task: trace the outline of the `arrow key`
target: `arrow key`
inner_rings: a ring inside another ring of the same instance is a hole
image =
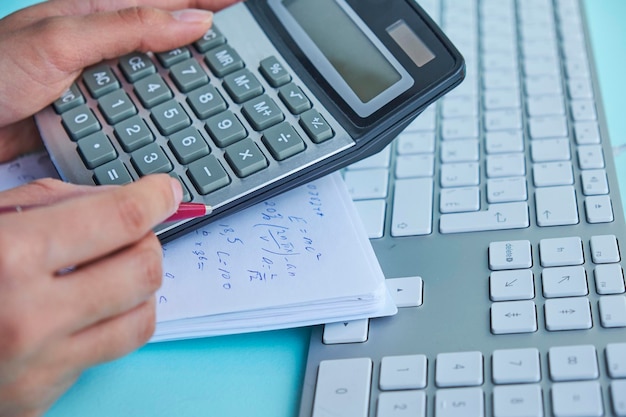
[[[545,301],[545,320],[547,330],[552,331],[571,330],[588,329],[592,327],[592,322],[590,304],[587,297],[568,297],[570,298],[549,299]]]
[[[422,305],[423,301],[423,281],[420,276],[411,277],[393,278],[385,280],[389,292],[397,307],[416,307]]]
[[[323,338],[323,344],[329,344],[358,343],[366,341],[368,337],[369,323],[369,319],[360,319],[356,320],[333,323],[328,323],[324,325]]]
[[[525,300],[523,301],[499,302],[493,303],[491,309],[491,331],[495,334],[531,333],[537,331],[537,324],[535,304],[532,300]]]

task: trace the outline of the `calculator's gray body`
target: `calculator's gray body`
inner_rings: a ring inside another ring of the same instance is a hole
[[[458,60],[454,69],[454,80],[448,84],[431,87],[420,105],[398,114],[383,124],[369,126],[368,140],[357,141],[318,98],[318,94],[309,87],[310,79],[304,80],[300,76],[302,69],[293,67],[289,62],[295,63],[292,57],[288,58],[272,43],[251,12],[249,7],[261,2],[248,2],[235,5],[216,14],[215,25],[243,60],[245,68],[249,69],[261,84],[264,96],[278,104],[284,116],[283,122],[291,125],[303,141],[305,150],[283,160],[273,159],[263,143],[263,131],[252,125],[240,112],[246,103],[237,103],[224,86],[224,79],[214,75],[203,58],[203,54],[189,46],[192,55],[209,75],[209,82],[219,93],[225,101],[229,110],[235,114],[250,137],[266,156],[267,167],[244,177],[234,172],[226,159],[223,147],[215,146],[205,128],[206,119],[191,117],[191,124],[209,144],[210,152],[224,169],[229,179],[229,184],[204,195],[200,194],[187,174],[187,167],[176,162],[176,157],[168,143],[168,136],[160,133],[151,116],[151,110],[138,105],[138,114],[154,134],[154,142],[174,164],[170,174],[178,177],[189,192],[189,199],[213,206],[213,214],[209,217],[158,226],[156,230],[161,240],[165,241],[212,219],[263,200],[281,191],[301,184],[346,165],[380,149],[426,105],[458,83],[462,77],[462,59]],[[303,128],[302,114],[292,114],[281,101],[275,88],[258,72],[259,62],[268,57],[275,57],[291,76],[291,82],[299,88],[309,100],[311,109],[319,114],[332,130],[333,138],[315,143]],[[67,133],[62,125],[60,116],[51,106],[38,114],[36,119],[46,146],[61,177],[68,182],[94,184],[94,170],[85,166],[77,156],[77,140],[68,140]],[[128,170],[133,181],[141,176],[131,160],[130,152],[125,151],[116,140],[115,127],[102,121],[102,132],[110,139],[118,158]],[[157,64],[157,72],[170,87],[176,100],[185,112],[193,116],[193,111],[186,100],[186,94],[181,93],[168,75],[169,69]],[[121,82],[121,88],[135,101],[134,86],[126,81],[120,69],[114,61],[106,63]],[[97,99],[91,97],[82,78],[75,83],[83,93],[88,107],[102,120]],[[142,156],[149,162],[152,154]]]

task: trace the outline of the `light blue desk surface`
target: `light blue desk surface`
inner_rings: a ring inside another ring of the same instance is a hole
[[[50,410],[46,417],[88,416],[93,417],[129,416],[138,417],[244,416],[267,417],[291,417],[297,414],[309,336],[309,329],[288,330],[149,345],[122,359],[87,370],[75,386]],[[622,24],[626,13],[626,0],[584,0],[587,9],[609,131],[612,142],[618,152],[616,156],[621,183],[626,185],[626,82],[623,75],[626,67],[626,27]],[[36,2],[36,0],[1,0],[0,15],[4,15],[16,9]]]

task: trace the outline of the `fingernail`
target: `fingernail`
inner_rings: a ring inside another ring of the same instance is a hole
[[[183,193],[182,186],[178,179],[172,178],[171,179],[170,178],[172,190],[176,201],[176,204],[178,204],[182,201],[183,197]]]
[[[176,19],[183,22],[194,23],[202,23],[207,22],[212,20],[213,14],[211,11],[198,9],[185,9],[171,12],[171,15]]]

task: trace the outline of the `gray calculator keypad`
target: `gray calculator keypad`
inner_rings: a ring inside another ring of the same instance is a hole
[[[277,166],[336,135],[282,61],[271,53],[255,62],[245,61],[217,27],[213,27],[202,38],[190,45],[156,54],[138,52],[129,54],[114,62],[103,63],[85,70],[80,80],[53,104],[86,169],[90,170],[96,184],[126,184],[139,177],[153,173],[168,173],[183,184],[186,202],[216,192],[230,185],[239,177],[238,183],[273,165]]]

